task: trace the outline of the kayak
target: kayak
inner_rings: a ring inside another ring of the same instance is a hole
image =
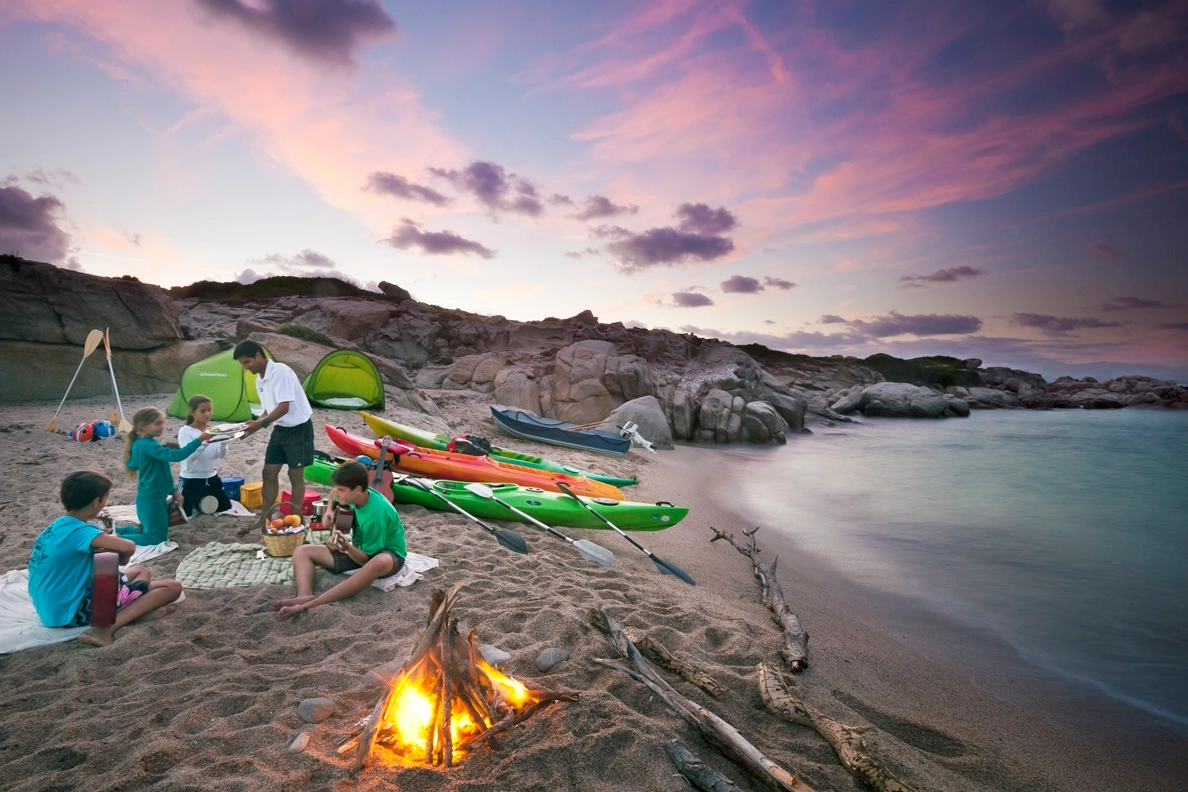
[[[583,470],[544,458],[508,449],[492,446],[489,456],[497,461],[553,472],[582,476],[619,487],[630,486],[638,483],[638,479],[612,476]],[[367,412],[358,413],[375,434],[381,437],[385,435],[406,440],[420,447],[442,450],[446,450],[452,438],[446,435],[421,430],[391,421]]]
[[[630,450],[631,440],[614,432],[595,428],[582,428],[573,424],[536,415],[527,411],[519,409],[491,406],[492,415],[497,426],[504,431],[514,436],[560,446],[621,456]]]
[[[404,440],[393,440],[388,453],[394,460],[394,466],[402,472],[423,476],[473,482],[506,482],[560,492],[559,483],[566,483],[577,495],[625,500],[623,493],[612,485],[582,477],[539,470],[497,461],[485,456],[474,456],[418,447]],[[380,440],[353,435],[340,427],[325,425],[325,431],[333,443],[348,454],[354,456],[363,455],[378,460]]]
[[[609,530],[605,524],[592,515],[567,495],[508,483],[485,483],[496,496],[547,525],[553,526]],[[598,498],[583,498],[581,500],[624,531],[659,531],[677,524],[687,515],[688,509],[663,502],[654,504]],[[528,522],[493,500],[483,498],[465,489],[466,481],[418,479],[470,514],[482,519]],[[411,478],[397,473],[393,483],[393,494],[397,503],[422,506],[433,510],[455,512],[437,497],[407,482]],[[317,458],[312,466],[306,467],[306,479],[310,482],[329,485],[331,474],[341,461]]]

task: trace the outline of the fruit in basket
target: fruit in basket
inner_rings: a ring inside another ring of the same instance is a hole
[[[270,526],[273,529],[278,531],[285,526],[285,522],[283,518],[276,518],[271,521]]]
[[[302,523],[302,519],[299,515],[293,514],[289,514],[284,517],[283,520],[284,525],[289,526],[300,526]]]

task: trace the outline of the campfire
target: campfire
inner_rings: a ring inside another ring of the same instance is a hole
[[[434,592],[427,628],[407,660],[392,677],[387,691],[355,735],[340,746],[338,753],[356,750],[356,770],[365,766],[372,757],[399,762],[451,766],[502,731],[512,728],[555,701],[577,701],[578,694],[532,688],[503,673],[486,662],[477,648],[473,629],[465,640],[458,633],[457,621],[449,616],[461,584],[448,593]]]

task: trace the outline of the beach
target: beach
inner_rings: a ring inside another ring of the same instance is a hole
[[[679,790],[688,788],[662,750],[675,739],[745,790],[766,788],[719,753],[643,685],[592,660],[617,657],[611,641],[588,622],[594,609],[708,669],[730,692],[720,700],[662,671],[677,690],[728,721],[768,757],[818,789],[861,789],[823,738],[808,728],[779,720],[763,707],[754,682],[757,662],[779,663],[780,633],[761,603],[749,560],[723,542],[710,543],[713,528],[741,536],[750,525],[715,485],[724,456],[713,448],[686,446],[653,455],[635,450],[622,460],[518,441],[509,445],[582,467],[640,477],[641,484],[625,491],[632,501],[666,500],[691,509],[679,526],[634,538],[694,576],[696,588],[660,574],[644,554],[610,531],[563,529],[615,552],[612,569],[591,565],[563,542],[521,524],[507,524],[529,540],[530,555],[513,555],[459,515],[400,505],[410,550],[441,562],[410,588],[374,590],[282,623],[269,605],[293,589],[278,585],[192,590],[171,617],[123,629],[112,646],[96,650],[71,641],[0,656],[0,771],[10,789],[220,789]],[[1179,789],[1184,785],[1182,758],[1140,762],[1129,752],[1104,753],[976,687],[971,681],[931,661],[900,637],[881,632],[877,613],[854,610],[834,572],[780,546],[779,576],[789,606],[811,635],[808,670],[786,678],[794,695],[842,723],[873,726],[863,735],[867,745],[900,779],[918,790]],[[454,612],[460,630],[512,654],[505,671],[527,683],[580,693],[580,701],[555,703],[450,770],[376,762],[354,775],[351,756],[335,752],[384,692],[368,670],[407,658],[428,615],[431,595],[462,583]],[[0,408],[0,571],[24,568],[37,533],[62,512],[56,496],[61,477],[75,468],[102,471],[114,481],[111,504],[132,504],[136,489],[121,475],[123,443],[119,438],[81,445],[42,430],[55,405],[32,403]],[[169,577],[186,554],[211,542],[252,542],[237,533],[250,520],[203,515],[170,533],[180,548],[146,564],[156,577]],[[483,397],[469,392],[432,393],[448,417],[435,427],[496,437]],[[219,473],[258,481],[267,431],[232,445]],[[108,415],[110,399],[69,401],[58,420],[60,429]],[[320,426],[331,422],[366,435],[362,420],[354,413],[315,409],[316,445],[333,451]],[[297,703],[315,696],[334,700],[336,714],[314,725],[301,721]],[[562,648],[571,656],[546,674],[532,662],[546,648]],[[126,399],[127,415],[144,405],[166,406],[172,393]],[[384,416],[429,429],[429,418],[393,407]],[[305,751],[291,755],[285,749],[303,732],[311,736]],[[169,417],[164,440],[174,438],[181,421]],[[758,541],[770,561],[762,529]]]

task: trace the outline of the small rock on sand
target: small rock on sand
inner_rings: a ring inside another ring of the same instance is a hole
[[[336,709],[336,705],[332,700],[324,698],[304,699],[298,706],[298,714],[306,723],[317,723],[333,715]]]
[[[555,648],[548,648],[541,652],[541,654],[536,658],[535,665],[542,673],[547,672],[560,663],[569,659],[570,655],[567,651]]]
[[[492,645],[483,645],[478,648],[480,653],[488,664],[497,668],[502,668],[512,659],[510,654]]]
[[[289,746],[287,750],[289,754],[296,754],[302,752],[306,747],[310,739],[310,734],[307,732],[298,735]]]

